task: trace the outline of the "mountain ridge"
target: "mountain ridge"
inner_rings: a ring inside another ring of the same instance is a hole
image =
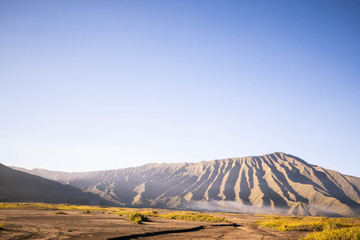
[[[153,163],[131,168],[112,170],[76,173],[54,172],[43,170],[27,170],[27,172],[40,175],[44,177],[74,186],[99,195],[111,202],[124,206],[151,207],[160,207],[180,209],[187,209],[196,208],[254,212],[267,212],[302,215],[360,216],[360,178],[346,175],[314,165],[310,164],[298,157],[280,152],[259,156],[251,156],[240,158],[219,159],[194,163]]]
[[[66,171],[50,170],[43,168],[34,168],[30,169],[22,167],[14,166],[8,166],[11,168],[16,169],[20,169],[23,171],[42,171],[42,170],[51,172],[56,173],[56,172],[61,173],[69,173],[67,174],[74,173],[86,173],[101,172],[114,171],[127,169],[131,169],[145,166],[150,165],[178,165],[189,164],[187,165],[196,164],[210,162],[216,161],[220,161],[230,159],[239,159],[250,158],[261,157],[274,154],[284,154],[291,157],[296,158],[300,161],[304,162],[305,164],[313,166],[317,166],[318,165],[311,164],[293,155],[284,153],[285,152],[274,152],[268,154],[252,156],[238,157],[232,157],[217,159],[208,160],[204,160],[197,162],[189,162],[169,163],[164,162],[158,163],[154,162],[152,163],[148,163],[138,166],[121,168],[113,169],[98,170],[82,171]],[[350,176],[352,175],[344,174],[342,175],[346,175]]]
[[[0,201],[34,202],[55,203],[87,204],[96,204],[107,201],[92,193],[86,193],[76,187],[68,185],[64,185],[58,182],[20,171],[12,169],[0,163]]]

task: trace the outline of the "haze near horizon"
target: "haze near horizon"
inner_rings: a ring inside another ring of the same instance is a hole
[[[280,151],[300,157],[310,163],[359,177],[360,109],[360,4],[356,1],[271,1],[50,1],[0,1],[0,133],[0,162],[12,166],[67,171],[93,171],[137,166],[152,162],[187,162],[259,155]]]

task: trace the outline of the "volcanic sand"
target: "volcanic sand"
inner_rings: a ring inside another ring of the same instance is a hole
[[[108,239],[183,239],[265,239],[299,239],[305,236],[307,232],[279,232],[272,229],[268,229],[253,225],[254,221],[261,219],[261,216],[248,214],[208,213],[215,216],[224,217],[235,224],[198,222],[174,220],[163,219],[154,217],[150,217],[152,222],[146,222],[139,224],[127,221],[124,216],[99,212],[91,212],[87,214],[80,211],[61,211],[65,214],[58,214],[53,210],[6,209],[0,209],[0,222],[3,222],[6,231],[0,231],[0,239]]]

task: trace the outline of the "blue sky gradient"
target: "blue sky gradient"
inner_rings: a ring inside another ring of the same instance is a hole
[[[0,154],[1,162],[7,165],[70,171],[82,171],[123,168],[154,162],[189,162],[264,154],[279,151],[295,155],[311,163],[360,177],[359,147],[360,142],[360,2],[354,1],[207,1],[0,1]]]

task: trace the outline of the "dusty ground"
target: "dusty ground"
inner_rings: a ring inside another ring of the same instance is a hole
[[[253,225],[254,221],[261,217],[249,214],[229,215],[218,213],[212,215],[224,216],[229,220],[235,223],[235,226],[223,224],[220,226],[212,223],[184,221],[160,219],[155,217],[149,218],[153,221],[141,224],[137,224],[125,220],[125,218],[114,214],[109,214],[98,212],[93,212],[86,214],[79,211],[62,211],[67,214],[55,214],[55,210],[35,210],[13,209],[0,209],[0,224],[2,222],[6,230],[0,232],[0,239],[104,239],[147,239],[145,240],[160,239],[232,239],[299,239],[307,234],[303,232],[278,232],[274,230],[261,228]]]

